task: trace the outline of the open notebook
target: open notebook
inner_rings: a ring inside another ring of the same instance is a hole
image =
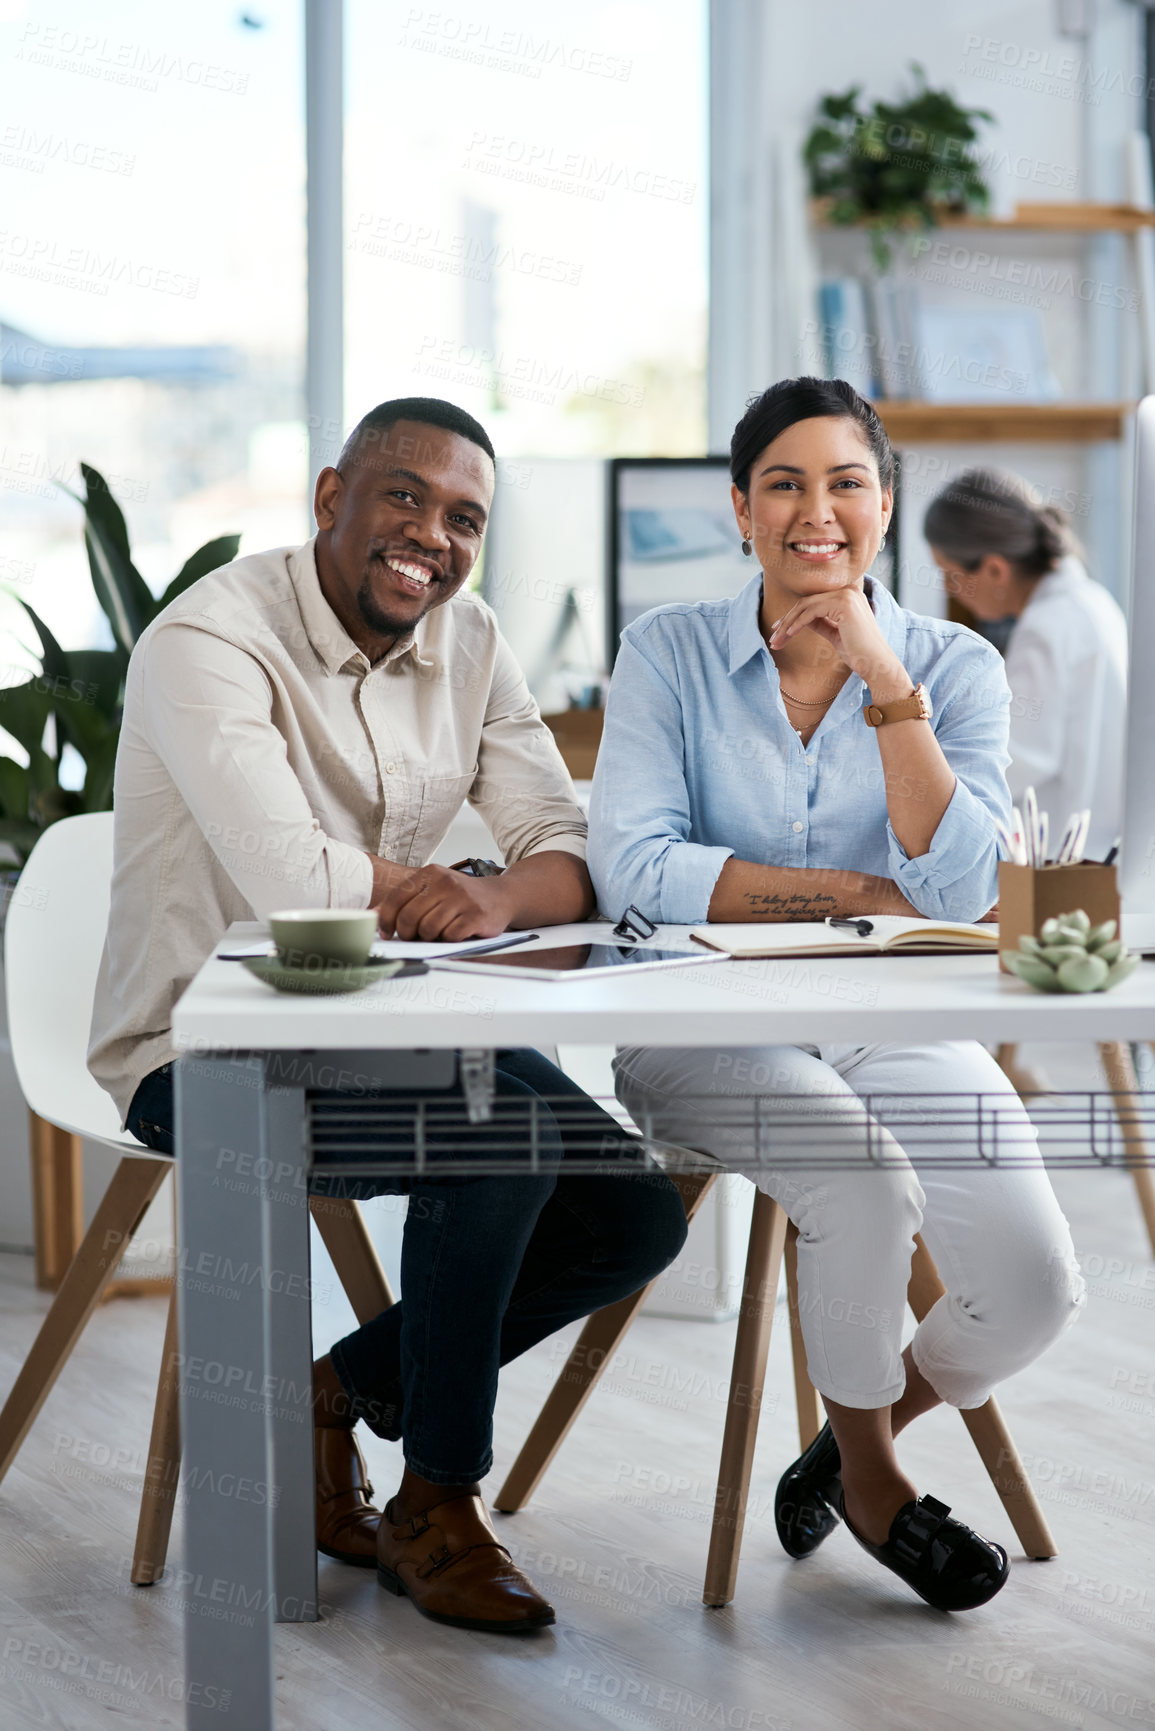
[[[864,936],[845,926],[835,927],[826,922],[716,924],[692,929],[690,936],[695,942],[738,958],[769,958],[796,955],[847,955],[857,953],[976,951],[998,951],[998,925],[909,919],[902,916],[862,915],[872,929]]]

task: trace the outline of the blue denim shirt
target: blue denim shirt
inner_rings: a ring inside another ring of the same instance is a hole
[[[786,715],[775,665],[760,632],[761,573],[731,599],[662,606],[625,629],[610,691],[591,802],[588,862],[603,914],[616,919],[631,902],[657,922],[703,923],[721,867],[731,855],[756,863],[790,868],[851,869],[891,878],[921,914],[965,921],[980,917],[997,898],[996,815],[1009,822],[1010,798],[1005,777],[1010,694],[997,650],[963,626],[903,610],[879,583],[867,581],[876,622],[915,683],[923,683],[932,702],[934,733],[956,777],[956,787],[926,855],[909,859],[889,824],[877,734],[862,718],[868,687],[852,674],[804,748]]]

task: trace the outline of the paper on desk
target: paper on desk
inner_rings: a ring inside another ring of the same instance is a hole
[[[468,954],[471,950],[494,945],[497,940],[491,937],[460,941],[410,941],[395,939],[376,939],[372,946],[371,955],[383,958],[416,958],[430,960],[449,954],[460,955]],[[526,942],[531,942],[536,934],[525,933]],[[511,943],[510,948],[519,947]]]
[[[372,944],[370,954],[379,959],[418,959],[433,960],[450,954],[463,955],[475,949],[493,946],[497,940],[491,937],[460,941],[412,941],[378,938]],[[262,945],[259,939],[221,947],[216,952],[218,959],[233,959],[271,957],[277,953],[271,940]],[[532,943],[537,935],[529,932],[524,934],[526,943]],[[510,948],[520,947],[514,943],[509,943]]]

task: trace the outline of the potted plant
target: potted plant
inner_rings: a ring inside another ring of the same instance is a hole
[[[22,683],[0,689],[0,726],[21,745],[29,760],[26,766],[10,756],[0,755],[0,839],[22,865],[44,827],[64,816],[111,809],[113,774],[128,659],[138,638],[154,617],[196,580],[236,557],[240,535],[220,536],[195,551],[159,597],[155,597],[133,564],[125,519],[105,480],[95,468],[81,463],[85,495],[70,494],[84,507],[86,548],[94,590],[113,632],[114,648],[64,651],[32,607],[14,595],[31,620],[41,647],[41,672]],[[59,776],[64,745],[74,747],[86,769],[80,789],[63,787]]]
[[[841,225],[867,225],[872,253],[880,271],[890,263],[889,237],[901,229],[934,227],[946,216],[987,212],[991,196],[973,147],[978,138],[978,124],[994,119],[987,110],[962,108],[948,91],[929,88],[922,67],[913,62],[914,92],[898,102],[875,101],[870,109],[860,108],[861,86],[821,98],[818,119],[803,145],[803,156],[813,197],[820,201],[824,220]]]

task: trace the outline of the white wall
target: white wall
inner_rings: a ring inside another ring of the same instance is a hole
[[[1118,0],[1060,6],[1057,0],[939,6],[919,0],[864,7],[858,0],[713,0],[711,15],[712,165],[710,445],[723,451],[747,397],[773,379],[807,369],[797,314],[817,273],[857,240],[850,236],[822,240],[823,258],[815,260],[801,217],[802,181],[798,154],[821,95],[860,84],[866,102],[906,90],[911,60],[921,64],[931,85],[948,87],[963,105],[987,108],[995,121],[983,134],[996,212],[1022,202],[1119,199],[1125,195],[1124,140],[1143,120],[1142,7]],[[986,459],[1021,469],[1053,496],[1078,500],[1075,528],[1090,546],[1092,568],[1114,593],[1125,596],[1129,521],[1129,448],[1056,446],[990,449],[927,447],[911,452],[911,467],[925,479]],[[1102,400],[1133,393],[1137,316],[1088,308],[1074,301],[1047,309],[1048,344],[1065,389]],[[910,586],[906,604],[936,613],[943,606],[940,591],[924,582],[929,553],[917,529],[927,499],[913,487],[903,525],[901,557]],[[1115,283],[1128,280],[1124,246],[1115,236],[1074,244],[1065,256],[1080,274]],[[1061,34],[1060,14],[1094,16],[1087,39]],[[1022,257],[1053,256],[1056,241],[1023,238]]]
[[[531,691],[546,714],[568,708],[567,673],[577,686],[598,676],[606,665],[605,573],[606,557],[606,464],[601,458],[502,458],[497,467],[498,482],[484,556],[482,593],[496,612],[502,631],[526,675]]]

